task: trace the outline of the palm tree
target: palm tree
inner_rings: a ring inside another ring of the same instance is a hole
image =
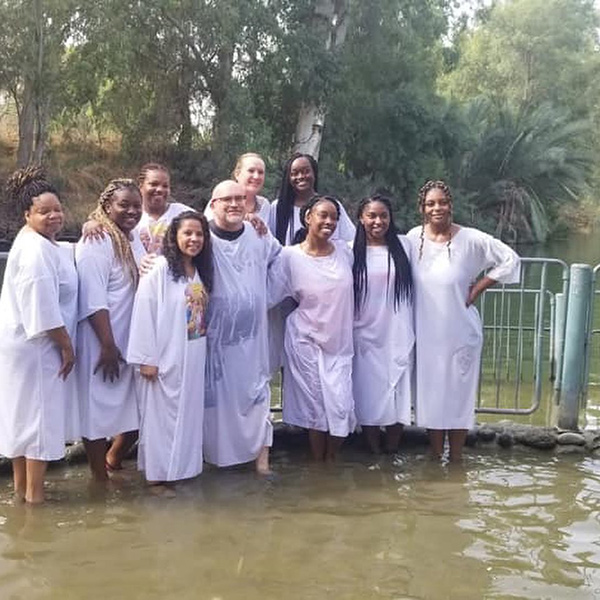
[[[590,125],[585,121],[570,119],[569,115],[547,103],[534,108],[515,109],[505,104],[498,106],[488,100],[480,99],[470,104],[467,110],[467,121],[472,129],[473,145],[462,158],[459,187],[476,205],[481,218],[492,217],[496,223],[496,236],[513,241],[544,241],[551,229],[550,217],[558,205],[575,202],[587,184],[591,163],[585,144]]]

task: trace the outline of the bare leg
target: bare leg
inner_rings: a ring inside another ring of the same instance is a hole
[[[26,460],[24,456],[12,458],[14,493],[16,500],[23,502],[26,496],[26,487],[27,483],[26,470]]]
[[[432,429],[428,429],[429,440],[431,453],[434,457],[438,459],[442,457],[444,449],[445,430]]]
[[[324,462],[326,455],[327,433],[325,432],[309,429],[308,431],[309,443],[312,459],[318,462]]]
[[[116,435],[113,439],[112,443],[106,453],[105,460],[106,464],[110,466],[113,470],[118,470],[122,468],[122,460],[138,438],[138,431],[131,431]]]
[[[466,441],[468,430],[464,429],[453,429],[448,431],[448,435],[450,450],[450,462],[460,462],[462,458],[462,451]]]
[[[39,504],[44,502],[44,478],[47,467],[47,461],[31,459],[26,459],[26,477],[27,483],[26,488],[25,501],[30,504]]]
[[[400,422],[386,427],[385,448],[387,453],[394,453],[398,452],[399,445],[401,436],[403,430],[403,426]]]
[[[334,462],[337,458],[338,453],[345,439],[344,437],[340,437],[334,436],[327,434],[326,454],[326,458],[327,462]]]
[[[105,461],[107,444],[106,440],[104,438],[95,440],[90,440],[83,437],[83,441],[93,478],[96,482],[106,482],[108,478]]]
[[[381,454],[381,447],[380,436],[381,434],[379,426],[362,426],[370,451],[374,454]]]
[[[269,450],[270,450],[268,446],[264,446],[261,450],[258,456],[255,461],[255,468],[257,473],[261,475],[271,475],[272,473],[269,464]]]

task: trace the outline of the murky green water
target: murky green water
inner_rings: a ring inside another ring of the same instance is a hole
[[[549,455],[519,452],[491,454],[467,452],[464,467],[449,469],[414,453],[374,463],[354,450],[337,467],[317,468],[281,452],[274,457],[278,478],[263,482],[247,471],[208,471],[197,480],[183,485],[175,499],[149,497],[135,471],[125,471],[103,498],[89,491],[84,467],[51,472],[48,505],[38,509],[11,506],[8,483],[0,494],[0,586],[2,599],[103,599],[107,598],[248,599],[461,599],[505,598],[600,599],[600,471],[592,459],[557,459]]]
[[[519,450],[492,452],[467,450],[464,466],[452,469],[431,462],[417,451],[375,462],[355,449],[345,451],[342,462],[331,468],[319,468],[306,462],[301,454],[274,453],[275,480],[258,480],[249,470],[209,471],[182,486],[174,500],[150,497],[134,465],[114,479],[105,495],[89,488],[87,469],[82,466],[50,471],[47,505],[34,509],[12,505],[10,480],[0,479],[0,600],[161,599],[253,600],[258,599],[461,599],[600,599],[600,467],[597,460]],[[573,239],[523,253],[559,257],[571,262],[600,263],[600,236]],[[600,386],[593,385],[588,406],[588,422],[600,415]],[[592,377],[600,383],[600,350],[592,365]]]

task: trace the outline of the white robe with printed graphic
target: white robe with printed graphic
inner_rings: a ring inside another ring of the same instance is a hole
[[[383,426],[399,423],[411,424],[411,383],[414,345],[413,306],[411,301],[402,301],[395,308],[394,299],[395,268],[393,260],[389,260],[388,246],[366,246],[366,261],[368,282],[367,291],[359,312],[355,313],[354,324],[354,350],[353,373],[354,396],[358,425]],[[410,243],[402,235],[400,239],[409,260],[411,255]]]
[[[39,460],[56,460],[64,455],[67,413],[73,401],[75,373],[71,372],[65,381],[57,375],[61,365],[61,355],[56,345],[47,335],[48,330],[65,326],[70,335],[74,333],[72,324],[77,308],[77,280],[72,251],[53,243],[39,234],[24,227],[15,238],[7,261],[0,300],[0,454],[12,458],[21,456]]]
[[[415,285],[416,361],[416,425],[432,429],[467,429],[473,427],[483,336],[481,319],[475,306],[465,306],[470,287],[483,270],[492,269],[486,274],[491,278],[505,284],[518,282],[520,274],[520,261],[518,255],[505,244],[489,235],[473,228],[461,227],[448,244],[431,241],[425,237],[420,260],[419,255],[421,226],[409,231],[408,237],[413,247],[413,277]]]
[[[176,202],[169,202],[166,210],[161,216],[156,219],[152,218],[147,212],[143,212],[140,221],[132,233],[134,237],[139,237],[143,245],[146,252],[151,253],[162,254],[163,239],[167,229],[173,219],[180,214],[187,211],[193,211],[194,209],[184,204]]]
[[[141,376],[137,370],[135,377],[140,399],[140,426],[138,456],[138,465],[149,481],[170,481],[191,478],[202,472],[203,462],[202,450],[206,346],[205,315],[208,296],[197,273],[193,280],[181,279],[175,282],[164,257],[158,257],[150,273],[141,278],[134,303],[126,362],[136,365],[158,366],[158,380],[151,382]]]
[[[214,264],[214,288],[210,299],[207,328],[208,344],[207,371],[204,428],[204,455],[207,462],[220,466],[226,466],[248,462],[257,458],[263,446],[272,446],[272,426],[270,420],[270,380],[267,331],[267,271],[281,250],[279,243],[269,234],[261,237],[248,223],[244,223],[244,232],[236,240],[228,241],[211,234]]]

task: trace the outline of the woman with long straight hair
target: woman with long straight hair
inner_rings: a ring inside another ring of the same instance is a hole
[[[361,200],[357,211],[358,225],[353,247],[354,259],[353,269],[354,285],[354,343],[353,382],[357,421],[364,431],[370,450],[375,453],[381,453],[380,429],[385,426],[385,451],[397,452],[403,425],[411,422],[411,382],[414,340],[413,319],[413,290],[410,260],[410,244],[404,236],[399,236],[393,218],[391,202],[386,196],[375,195]]]
[[[283,246],[292,244],[296,234],[302,227],[300,216],[301,209],[317,194],[318,184],[318,165],[315,159],[309,154],[294,153],[284,165],[281,183],[277,199],[271,205],[271,210],[269,226],[273,234]],[[350,242],[354,238],[355,228],[340,202],[340,218],[332,239],[340,239]]]

